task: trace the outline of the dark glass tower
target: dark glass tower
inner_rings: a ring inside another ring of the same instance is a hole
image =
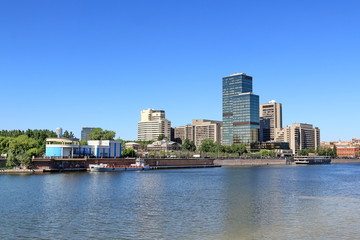
[[[234,143],[243,143],[247,144],[257,142],[259,141],[259,96],[252,93],[252,77],[248,76],[244,73],[238,73],[223,78],[223,145],[230,145]]]

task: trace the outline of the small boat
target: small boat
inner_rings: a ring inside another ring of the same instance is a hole
[[[89,168],[91,172],[108,172],[127,171],[133,171],[146,170],[150,169],[149,165],[146,165],[144,159],[138,158],[137,158],[135,162],[135,164],[133,164],[125,166],[111,166],[108,164],[101,163],[99,164],[89,164]]]
[[[297,164],[330,164],[331,162],[331,157],[327,156],[296,156],[298,157],[294,157],[294,162]]]

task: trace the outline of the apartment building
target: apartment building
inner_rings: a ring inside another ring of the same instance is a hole
[[[299,150],[309,148],[313,149],[317,149],[320,145],[320,129],[310,124],[300,123],[297,123],[275,131],[275,135],[274,140],[277,142],[288,142],[291,150],[292,150],[293,154],[297,154]]]
[[[166,119],[164,110],[160,110],[146,109],[147,110],[142,110],[140,113],[140,121],[138,124],[138,140],[142,141],[157,140],[158,136],[161,135],[165,135],[169,140],[171,137],[171,123],[170,121]]]

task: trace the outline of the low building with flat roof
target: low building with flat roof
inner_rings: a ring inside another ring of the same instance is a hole
[[[89,157],[121,157],[122,151],[121,141],[105,140],[94,140],[88,141],[88,145],[80,145],[79,139],[54,138],[46,138],[46,149],[45,156],[55,158],[80,158],[88,156]]]

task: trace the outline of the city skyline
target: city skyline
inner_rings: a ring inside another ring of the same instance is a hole
[[[209,1],[170,3],[163,1],[148,2],[144,1],[122,2],[55,1],[47,2],[8,1],[0,3],[0,25],[4,33],[1,39],[0,74],[3,103],[2,113],[4,117],[0,120],[0,129],[49,129],[54,131],[58,127],[71,131],[79,138],[82,127],[95,126],[116,131],[116,137],[132,140],[137,138],[137,126],[140,109],[164,109],[173,126],[183,126],[190,123],[192,119],[205,119],[222,120],[221,82],[223,77],[239,72],[246,73],[254,78],[253,86],[262,104],[274,99],[283,106],[283,126],[299,123],[309,123],[321,128],[321,141],[346,140],[360,137],[360,129],[355,126],[360,116],[357,108],[360,71],[358,67],[360,31],[357,26],[360,18],[356,11],[360,5],[355,1],[305,1],[294,3],[282,1],[254,3],[239,1]],[[239,14],[233,14],[235,10],[239,10]]]

